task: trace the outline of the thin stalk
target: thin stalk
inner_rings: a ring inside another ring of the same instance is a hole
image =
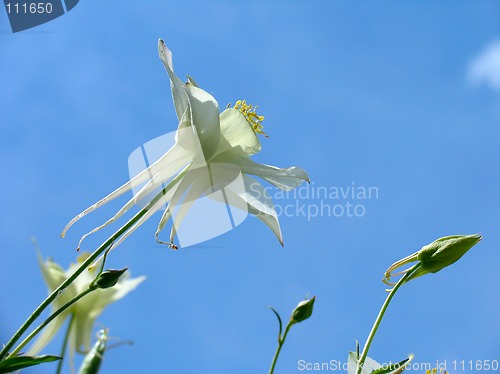
[[[408,270],[400,279],[396,284],[391,290],[380,310],[378,315],[370,332],[357,365],[356,374],[361,374],[363,366],[369,351],[372,342],[375,336],[379,326],[390,303],[393,297],[402,284],[418,269],[421,267],[421,263],[419,262]]]
[[[284,344],[287,335],[292,325],[296,323],[291,320],[290,321],[286,327],[284,332],[283,335],[278,337],[278,346],[273,359],[270,369],[269,374],[273,374],[281,349]]]
[[[58,365],[56,370],[56,374],[60,374],[62,367],[69,338],[71,330],[72,325],[74,320],[74,316],[71,316],[70,320],[68,324],[66,333],[64,339],[60,354],[61,360],[59,360]]]
[[[162,190],[150,201],[146,207],[141,210],[136,214],[126,223],[94,251],[76,270],[73,274],[69,277],[46,298],[35,310],[20,327],[9,341],[8,341],[0,352],[0,361],[6,357],[10,356],[9,351],[22,336],[26,331],[40,315],[69,285],[107,249],[121,236],[137,222],[142,217],[147,213],[164,194],[164,190]]]
[[[13,351],[9,356],[14,356],[23,348],[44,328],[58,316],[75,303],[82,298],[91,292],[97,289],[99,289],[97,287],[89,288],[69,301],[56,311],[52,314],[41,324],[26,337]]]

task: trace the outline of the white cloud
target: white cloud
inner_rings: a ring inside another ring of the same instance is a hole
[[[477,85],[481,85],[484,84],[495,90],[500,91],[500,39],[497,39],[485,48],[478,56],[473,59],[469,65],[467,74],[470,82]]]

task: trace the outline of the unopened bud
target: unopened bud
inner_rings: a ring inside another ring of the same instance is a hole
[[[94,286],[94,287],[98,288],[103,289],[109,288],[115,286],[119,279],[119,278],[129,269],[125,268],[120,270],[107,270],[102,272],[92,283],[90,287]]]
[[[315,296],[310,299],[307,299],[300,302],[297,306],[292,313],[292,315],[291,320],[296,323],[299,323],[307,319],[312,315],[314,303],[316,298],[316,296]]]
[[[464,235],[443,237],[422,248],[418,253],[417,259],[422,262],[422,269],[427,272],[435,273],[459,260],[463,255],[483,238],[478,234],[473,235]]]
[[[407,282],[428,273],[435,273],[451,265],[457,261],[468,251],[482,239],[481,235],[477,234],[471,235],[457,235],[444,237],[440,238],[429,244],[421,248],[421,250],[393,264],[384,274],[384,282],[388,283],[393,271],[398,268],[408,263],[420,261],[421,265],[406,281]],[[406,271],[401,272],[405,273]]]

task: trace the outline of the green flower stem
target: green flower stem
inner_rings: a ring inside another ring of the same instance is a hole
[[[72,316],[68,324],[63,343],[61,350],[60,356],[61,358],[58,363],[57,369],[56,370],[56,374],[60,374],[61,372],[67,346],[71,330],[72,325],[74,320],[74,316]]]
[[[400,279],[396,284],[391,290],[380,310],[378,315],[372,328],[365,344],[360,358],[357,365],[356,374],[361,374],[364,363],[368,354],[369,349],[377,331],[379,326],[390,303],[393,297],[402,284],[410,277],[421,267],[421,263],[419,262],[408,270]]]
[[[9,351],[22,336],[26,331],[40,315],[70,284],[104,252],[113,245],[113,243],[131,228],[163,197],[169,185],[161,191],[150,201],[146,207],[141,210],[136,214],[116,232],[111,236],[82,263],[79,268],[58,287],[42,302],[21,326],[0,352],[0,361],[9,355]],[[178,176],[178,177],[187,171],[187,167]],[[175,179],[170,183],[174,182]]]
[[[44,328],[58,316],[62,313],[72,305],[85,296],[93,291],[97,289],[97,287],[93,287],[95,288],[90,288],[86,290],[69,301],[56,311],[52,314],[41,324],[34,330],[11,352],[9,356],[14,356],[23,348]]]
[[[290,320],[284,331],[283,336],[280,335],[278,338],[278,346],[273,359],[269,373],[269,374],[273,374],[281,349],[284,344],[287,335],[292,325],[293,325],[297,323],[292,320]]]

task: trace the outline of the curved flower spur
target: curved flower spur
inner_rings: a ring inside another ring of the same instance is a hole
[[[266,195],[264,187],[249,175],[256,175],[283,190],[290,190],[309,180],[307,173],[299,167],[281,168],[254,162],[249,157],[261,151],[261,144],[256,134],[266,135],[262,129],[263,116],[256,115],[255,108],[243,101],[237,101],[234,108],[228,108],[220,113],[217,101],[208,93],[199,87],[191,77],[184,84],[173,71],[172,54],[161,38],[158,43],[159,55],[169,75],[174,105],[179,122],[175,135],[175,144],[155,162],[126,183],[73,218],[63,230],[62,238],[72,225],[87,214],[131,190],[137,191],[134,196],[111,218],[82,237],[78,249],[85,237],[105,227],[118,219],[137,203],[146,201],[150,204],[146,213],[117,240],[113,243],[113,247],[118,245],[158,210],[164,209],[156,234],[157,241],[163,243],[157,237],[168,221],[172,218],[172,229],[167,244],[174,249],[178,249],[172,242],[184,218],[194,202],[204,196],[208,196],[254,215],[266,224],[274,233],[283,246],[283,240],[277,213],[270,198]],[[222,194],[214,194],[213,191],[222,191]],[[213,196],[224,196],[223,200]]]

